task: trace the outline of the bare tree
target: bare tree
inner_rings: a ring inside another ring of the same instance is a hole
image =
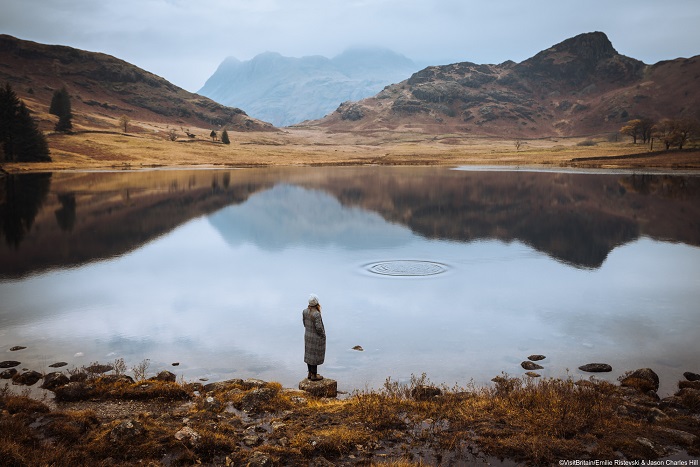
[[[122,114],[119,118],[119,124],[120,128],[122,128],[124,133],[128,133],[128,124],[129,124],[131,120],[128,116]]]

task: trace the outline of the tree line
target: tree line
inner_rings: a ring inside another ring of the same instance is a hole
[[[642,118],[630,120],[620,130],[621,134],[632,137],[634,145],[640,139],[644,144],[648,143],[653,151],[654,139],[664,144],[666,151],[673,147],[677,147],[680,151],[691,138],[700,134],[700,123],[697,119],[688,117],[682,117],[673,119],[664,119],[658,122],[648,118]]]
[[[38,162],[51,161],[48,144],[44,135],[39,129],[24,102],[20,100],[9,84],[0,88],[0,162]]]

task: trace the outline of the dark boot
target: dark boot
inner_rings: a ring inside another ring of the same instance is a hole
[[[323,376],[322,376],[318,374],[314,374],[310,379],[313,381],[319,381],[323,379]]]

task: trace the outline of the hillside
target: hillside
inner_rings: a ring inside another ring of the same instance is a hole
[[[258,55],[251,60],[240,61],[232,57],[226,58],[198,92],[223,104],[245,108],[252,116],[279,126],[286,126],[307,120],[320,118],[335,110],[340,103],[349,100],[357,100],[374,95],[387,85],[403,80],[418,70],[418,66],[406,57],[384,49],[351,49],[331,59],[320,56],[308,56],[299,58],[285,57],[277,53],[269,52]]]
[[[45,130],[53,129],[52,117],[46,115],[54,91],[65,86],[71,97],[74,129],[114,128],[116,121],[122,114],[133,120],[161,123],[177,128],[191,126],[205,128],[226,128],[237,131],[274,129],[270,124],[251,118],[241,109],[222,106],[208,98],[188,92],[153,74],[106,54],[85,51],[65,46],[47,45],[22,40],[6,35],[0,35],[0,83],[8,82],[40,120],[40,127]]]
[[[603,32],[593,32],[570,38],[520,63],[506,62],[496,65],[482,65],[466,62],[425,68],[404,81],[386,88],[373,97],[352,103],[344,103],[331,115],[315,123],[332,130],[347,131],[404,130],[438,134],[457,133],[527,138],[554,136],[577,136],[615,132],[628,120],[642,116],[654,119],[673,118],[683,115],[697,116],[700,99],[700,55],[687,59],[681,58],[650,65],[618,53]]]

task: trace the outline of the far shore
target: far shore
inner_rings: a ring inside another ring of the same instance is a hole
[[[52,163],[4,163],[1,168],[8,173],[86,170],[122,170],[188,168],[222,168],[389,165],[394,166],[493,166],[504,167],[611,169],[690,171],[700,170],[700,149],[691,145],[688,149],[666,151],[627,141],[610,141],[610,135],[583,137],[555,137],[532,139],[475,136],[462,134],[431,135],[414,131],[380,131],[369,133],[338,133],[315,127],[289,127],[276,132],[261,132],[231,133],[231,144],[226,145],[207,136],[210,130],[198,128],[196,138],[173,141],[164,138],[164,129],[153,123],[143,123],[133,127],[133,133],[120,133],[111,131],[85,130],[70,134],[48,134]]]

